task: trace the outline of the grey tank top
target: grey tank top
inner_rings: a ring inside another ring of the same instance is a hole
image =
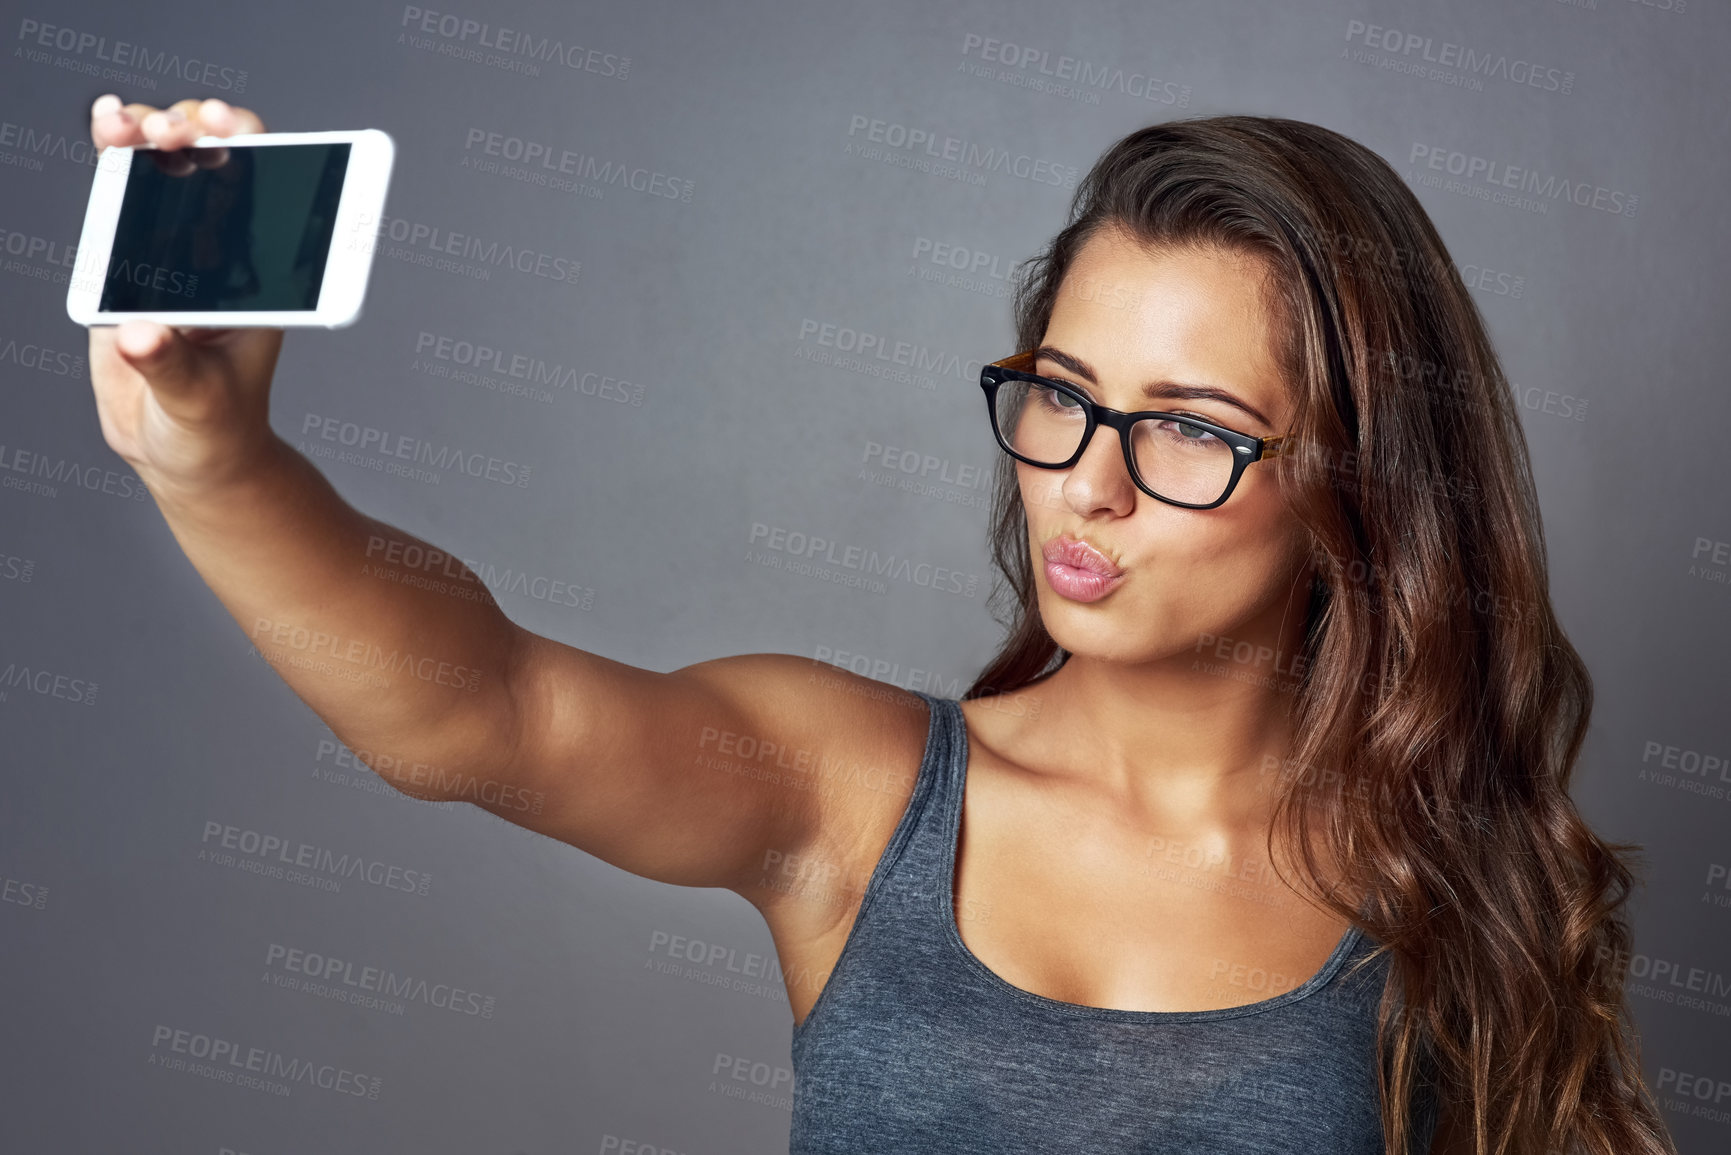
[[[1005,1155],[1054,1152],[1240,1155],[1383,1155],[1374,1051],[1375,1014],[1387,965],[1386,956],[1348,976],[1347,965],[1371,951],[1371,939],[1350,927],[1317,975],[1271,998],[1232,1008],[1167,1012],[1101,1008],[1055,1000],[1020,989],[988,970],[962,943],[953,914],[953,882],[967,759],[965,724],[958,700],[920,693],[931,709],[927,744],[911,798],[871,876],[841,954],[814,1006],[793,1031],[791,1056],[795,1079],[789,1155]],[[1429,1152],[1436,1104],[1426,1091],[1413,1106],[1418,1118],[1411,1153]]]

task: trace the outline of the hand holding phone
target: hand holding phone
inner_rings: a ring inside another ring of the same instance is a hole
[[[93,324],[89,329],[89,362],[102,432],[108,444],[136,470],[155,495],[219,486],[244,474],[269,448],[275,437],[268,423],[268,392],[283,337],[282,328],[176,328],[151,320],[127,320],[118,324]],[[91,136],[97,149],[151,145],[164,150],[186,149],[195,139],[265,131],[256,113],[215,100],[184,99],[165,111],[142,104],[123,105],[115,96],[103,96],[92,105]],[[175,166],[175,154],[163,152],[161,160]]]

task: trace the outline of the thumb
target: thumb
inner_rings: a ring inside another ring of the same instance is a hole
[[[201,351],[174,328],[152,321],[134,319],[121,322],[116,333],[115,346],[121,357],[143,377],[160,400],[189,401],[207,387],[200,373]]]

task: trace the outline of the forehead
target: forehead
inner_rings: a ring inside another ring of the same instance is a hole
[[[1095,233],[1078,252],[1066,274],[1049,321],[1045,341],[1081,357],[1096,369],[1104,392],[1119,393],[1160,378],[1218,385],[1241,395],[1266,413],[1285,412],[1287,389],[1276,358],[1277,318],[1269,312],[1265,294],[1267,264],[1253,254],[1209,248],[1149,249],[1111,227]]]

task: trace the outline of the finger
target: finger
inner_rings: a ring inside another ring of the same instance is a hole
[[[213,133],[213,135],[227,135],[232,138],[244,132],[265,132],[265,124],[252,109],[246,109],[212,97],[203,104],[206,109],[216,104],[226,110],[229,115],[234,117],[234,127],[226,133]]]
[[[198,117],[210,135],[219,136],[258,133],[262,133],[266,130],[259,116],[249,109],[233,106],[217,98],[208,98],[201,103],[198,112]]]
[[[131,147],[145,142],[138,124],[143,116],[155,110],[152,106],[140,104],[124,105],[115,94],[105,94],[93,103],[91,110],[91,125],[92,141],[99,150],[110,146]]]
[[[167,138],[176,147],[184,147],[201,136],[225,136],[248,132],[263,132],[262,123],[256,115],[245,109],[237,109],[218,99],[212,98],[202,100],[189,98],[174,103],[165,113],[171,122]]]
[[[224,350],[234,371],[234,379],[241,385],[243,393],[254,396],[269,389],[286,331],[280,328],[248,328],[224,330],[208,344]]]
[[[140,125],[148,142],[162,149],[180,149],[188,146],[203,133],[202,126],[196,118],[198,102],[194,100],[181,100],[166,109],[155,110],[142,118]]]
[[[123,322],[115,332],[115,348],[125,361],[144,377],[154,393],[165,399],[190,399],[201,390],[201,382],[196,370],[196,347],[169,326],[150,321],[133,319]]]

